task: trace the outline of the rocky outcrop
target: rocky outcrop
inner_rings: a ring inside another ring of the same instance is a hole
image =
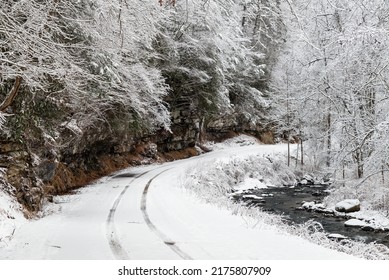
[[[189,97],[182,97],[177,100],[170,101],[171,105],[171,131],[162,130],[158,131],[154,137],[156,143],[158,147],[158,151],[163,152],[167,152],[181,150],[195,146],[200,132],[200,120],[197,114]]]
[[[13,186],[15,194],[19,202],[31,211],[38,211],[41,207],[44,194],[41,187],[34,176],[34,173],[31,168],[31,156],[24,145],[10,142],[2,142],[0,145],[0,166],[5,170],[3,175],[8,183]]]
[[[264,127],[258,124],[250,124],[246,121],[242,121],[238,114],[236,113],[234,114],[226,114],[219,116],[215,116],[211,118],[205,126],[205,131],[209,140],[216,141],[223,140],[229,138],[238,134],[243,133],[251,135],[259,139],[262,143],[267,144],[275,144],[275,136],[270,128]]]

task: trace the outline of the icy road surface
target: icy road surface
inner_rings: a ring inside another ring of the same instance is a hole
[[[0,259],[161,259],[335,259],[349,259],[353,257],[312,244],[301,238],[281,233],[274,230],[264,230],[260,223],[254,228],[249,226],[242,217],[233,215],[228,211],[203,202],[180,187],[181,178],[187,169],[203,162],[233,156],[241,156],[253,154],[272,155],[286,150],[286,145],[255,145],[216,151],[192,158],[168,163],[125,170],[112,177],[105,177],[95,184],[84,188],[75,195],[60,197],[61,210],[38,220],[28,222],[16,230],[12,240],[0,250]]]

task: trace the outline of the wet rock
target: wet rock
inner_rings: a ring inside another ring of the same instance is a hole
[[[369,225],[365,225],[367,226],[363,226],[362,229],[364,231],[375,231],[375,228]]]
[[[325,195],[321,192],[319,191],[315,191],[317,192],[313,192],[312,195],[312,196],[316,196],[316,197]]]
[[[356,212],[360,210],[360,201],[357,199],[347,199],[340,202],[335,205],[335,210],[339,212],[349,213],[352,212]]]

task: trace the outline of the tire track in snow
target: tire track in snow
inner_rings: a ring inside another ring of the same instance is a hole
[[[145,187],[142,195],[141,204],[141,209],[145,221],[148,226],[164,243],[166,245],[172,250],[179,256],[183,259],[187,260],[191,260],[192,258],[178,247],[174,241],[167,236],[154,225],[151,221],[149,216],[147,212],[147,196],[149,188],[153,180],[160,175],[171,169],[167,169],[163,171],[154,176],[153,178],[149,180]]]
[[[109,244],[110,247],[116,259],[123,260],[130,259],[129,255],[128,254],[124,249],[121,244],[117,236],[114,221],[115,214],[118,206],[121,200],[133,181],[153,170],[150,170],[137,175],[127,184],[119,195],[115,200],[112,207],[109,212],[106,223],[107,229],[107,237]],[[119,175],[117,178],[122,177],[124,177]]]

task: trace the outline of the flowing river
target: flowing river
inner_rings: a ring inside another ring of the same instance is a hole
[[[248,205],[261,207],[265,211],[283,215],[289,223],[301,224],[311,220],[313,220],[320,223],[328,234],[340,234],[350,239],[368,243],[374,241],[385,245],[389,247],[389,232],[365,230],[358,228],[345,227],[344,222],[347,220],[343,217],[336,217],[332,215],[299,209],[304,201],[321,201],[327,194],[326,190],[329,186],[317,185],[300,185],[295,187],[278,187],[256,190],[244,195],[240,195],[235,199],[245,201]],[[250,195],[255,196],[262,197],[264,200],[251,199]]]

